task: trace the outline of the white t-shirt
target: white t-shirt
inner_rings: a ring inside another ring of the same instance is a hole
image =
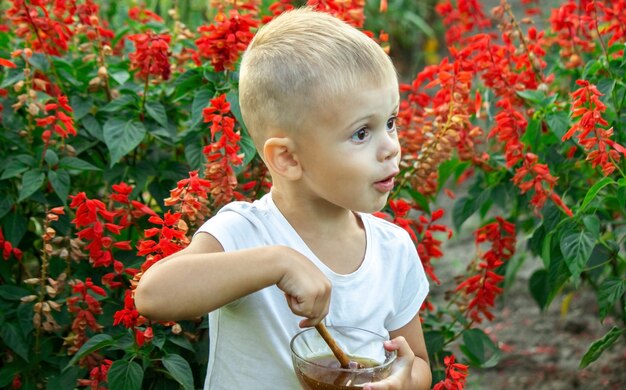
[[[332,283],[331,301],[328,315],[324,320],[326,325],[357,326],[385,336],[405,325],[417,314],[428,292],[428,283],[415,247],[408,234],[402,229],[393,224],[368,214],[360,214],[366,233],[366,251],[363,262],[355,272],[343,275],[333,272],[315,256],[281,213],[269,194],[252,203],[234,202],[224,207],[212,218],[203,224],[198,231],[211,234],[220,242],[226,252],[268,245],[286,245],[302,253],[321,269]],[[209,313],[209,335],[210,343],[208,369],[204,388],[212,390],[257,389],[287,390],[300,388],[293,369],[289,344],[292,337],[301,330],[298,325],[301,319],[290,311],[283,292],[274,285],[248,295]]]

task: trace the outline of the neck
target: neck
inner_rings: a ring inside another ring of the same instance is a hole
[[[318,198],[309,197],[304,194],[294,193],[286,187],[272,187],[272,198],[277,207],[297,232],[301,235],[317,234],[318,235],[334,235],[343,232],[347,232],[360,225],[360,221],[351,210],[346,209],[327,202]]]

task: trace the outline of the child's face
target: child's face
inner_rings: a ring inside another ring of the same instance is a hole
[[[400,148],[395,123],[399,102],[398,83],[394,80],[379,86],[362,86],[348,91],[340,96],[319,100],[317,107],[309,107],[309,114],[297,136],[298,154],[303,171],[303,181],[314,201],[323,201],[350,210],[364,212],[372,212],[380,210],[385,204],[394,184],[394,177],[399,173]]]

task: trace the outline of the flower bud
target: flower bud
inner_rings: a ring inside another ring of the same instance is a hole
[[[108,77],[107,71],[106,67],[102,66],[100,66],[97,73],[99,74],[97,75],[103,79],[107,79]]]

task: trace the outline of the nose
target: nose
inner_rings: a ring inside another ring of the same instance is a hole
[[[397,130],[391,133],[385,131],[380,143],[378,151],[378,157],[379,161],[383,162],[387,160],[395,158],[399,155],[400,151],[400,146],[397,134]]]

